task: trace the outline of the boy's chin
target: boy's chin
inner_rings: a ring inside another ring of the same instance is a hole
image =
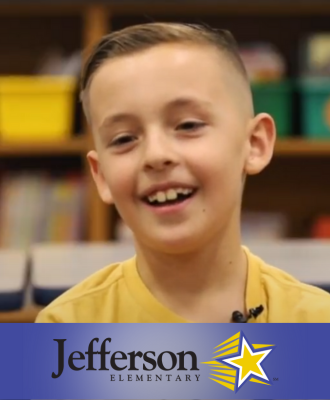
[[[200,240],[198,240],[197,235],[192,234],[182,235],[176,234],[173,232],[172,234],[160,235],[154,235],[149,242],[151,248],[157,251],[168,254],[177,255],[190,254],[188,253],[196,252],[200,246]]]

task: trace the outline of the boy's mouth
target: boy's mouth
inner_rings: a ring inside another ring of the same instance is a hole
[[[149,205],[155,207],[159,207],[172,205],[176,204],[181,203],[193,196],[197,190],[196,188],[172,188],[165,190],[159,190],[148,196],[143,197],[143,201]]]

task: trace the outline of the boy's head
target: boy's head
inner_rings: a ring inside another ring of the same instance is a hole
[[[138,243],[165,252],[184,252],[196,249],[220,235],[239,239],[239,220],[241,200],[245,175],[259,173],[271,159],[275,136],[273,119],[265,113],[254,117],[251,92],[246,72],[239,56],[235,40],[228,32],[211,30],[204,27],[179,24],[153,23],[126,28],[104,37],[96,47],[87,61],[83,72],[81,96],[86,114],[94,135],[96,150],[88,154],[91,170],[101,198],[107,203],[114,202],[123,218],[134,233]]]

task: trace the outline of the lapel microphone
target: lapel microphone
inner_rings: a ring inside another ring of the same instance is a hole
[[[251,318],[255,318],[255,319],[263,312],[264,308],[261,304],[260,306],[259,306],[255,308],[251,308],[247,316],[245,316],[239,311],[234,311],[232,314],[232,322],[235,323],[247,323]]]

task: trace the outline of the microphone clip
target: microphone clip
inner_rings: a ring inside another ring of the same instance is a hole
[[[251,308],[247,316],[245,316],[239,311],[234,311],[232,314],[232,322],[235,323],[247,323],[251,318],[255,318],[255,319],[263,312],[264,308],[261,304],[260,306],[259,306],[255,308]]]

